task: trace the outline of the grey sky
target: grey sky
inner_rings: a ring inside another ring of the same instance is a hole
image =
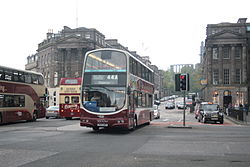
[[[106,39],[118,39],[118,42],[127,47],[132,51],[137,51],[140,56],[149,56],[152,63],[165,70],[172,64],[193,64],[199,62],[199,49],[201,41],[205,41],[206,29],[207,24],[216,24],[222,22],[229,22],[233,23],[237,22],[238,18],[248,18],[250,23],[250,14],[249,10],[250,0],[239,0],[235,1],[227,0],[176,0],[172,1],[162,0],[4,0],[0,2],[0,16],[1,24],[0,28],[1,36],[0,40],[1,52],[1,65],[15,68],[24,69],[27,62],[26,57],[35,53],[39,43],[44,40],[49,29],[53,29],[54,34],[62,30],[64,25],[73,28],[80,27],[95,28],[106,36]],[[75,21],[78,17],[78,22]]]

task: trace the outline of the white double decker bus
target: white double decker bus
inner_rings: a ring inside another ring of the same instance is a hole
[[[0,66],[0,124],[12,122],[16,122],[21,120],[34,121],[39,118],[44,118],[46,110],[45,108],[46,103],[45,98],[46,88],[45,88],[43,75],[39,73],[28,71],[20,70],[8,67]]]

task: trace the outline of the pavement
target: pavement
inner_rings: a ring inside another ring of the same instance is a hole
[[[226,119],[227,119],[231,121],[236,124],[241,125],[245,125],[250,126],[250,122],[242,121],[236,119],[226,115],[224,115]]]

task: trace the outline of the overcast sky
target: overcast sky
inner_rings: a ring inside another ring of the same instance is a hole
[[[53,29],[54,34],[62,30],[64,25],[73,28],[80,27],[95,28],[105,35],[106,39],[118,39],[118,42],[132,51],[136,51],[141,56],[149,56],[152,64],[156,65],[161,69],[166,70],[172,64],[194,64],[199,62],[200,43],[206,39],[206,28],[207,24],[215,24],[223,22],[237,23],[238,18],[248,18],[247,22],[250,22],[250,0],[239,0],[235,1],[229,0],[0,0],[0,17],[1,25],[0,27],[1,65],[20,69],[24,69],[27,62],[27,56],[35,54],[39,43],[44,40],[49,29]]]

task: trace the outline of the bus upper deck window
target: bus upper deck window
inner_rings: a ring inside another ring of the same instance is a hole
[[[79,103],[79,97],[75,96],[74,96],[70,98],[72,99],[71,100],[73,104]]]
[[[70,96],[65,96],[65,104],[69,104],[69,99],[70,101],[69,97]]]
[[[109,51],[104,51],[102,52],[101,53],[101,58],[105,60],[106,59],[111,59],[111,53],[113,52]]]

